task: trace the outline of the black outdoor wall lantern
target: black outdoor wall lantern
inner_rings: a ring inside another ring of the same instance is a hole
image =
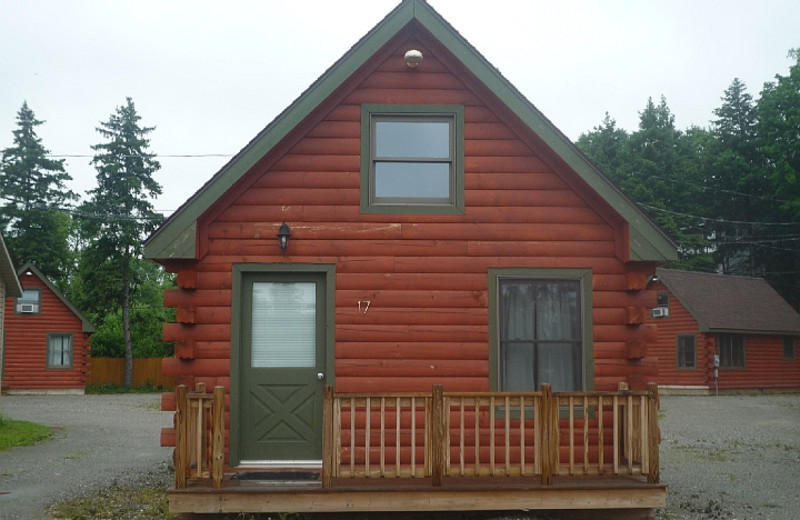
[[[291,235],[290,228],[284,221],[280,227],[277,236],[282,255],[285,255],[289,243],[289,239]]]

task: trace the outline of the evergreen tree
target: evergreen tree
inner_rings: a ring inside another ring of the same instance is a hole
[[[607,112],[601,124],[588,133],[582,133],[576,143],[583,153],[605,174],[619,183],[619,176],[629,135],[624,129],[617,128],[616,122]]]
[[[773,195],[781,210],[772,220],[776,225],[771,226],[769,241],[762,240],[762,244],[771,255],[765,275],[772,285],[796,308],[800,307],[800,232],[800,48],[789,51],[789,57],[794,60],[786,76],[776,75],[775,81],[766,83],[756,106],[757,117],[756,138],[761,164],[764,169],[764,176],[769,179],[774,190]]]
[[[153,153],[148,153],[149,143],[147,136],[155,128],[139,126],[140,118],[130,97],[125,104],[118,107],[107,122],[96,129],[107,140],[92,147],[96,152],[92,162],[97,172],[97,187],[89,191],[90,199],[81,208],[83,213],[82,232],[88,243],[82,255],[79,268],[83,283],[82,291],[87,307],[97,317],[120,310],[126,357],[125,386],[129,388],[132,378],[131,299],[140,282],[136,263],[142,256],[142,240],[156,228],[162,217],[156,212],[148,198],[161,194],[161,186],[151,177],[160,167]]]
[[[55,160],[48,157],[50,153],[42,144],[42,139],[36,134],[36,127],[44,123],[38,119],[25,101],[17,114],[17,129],[13,131],[14,138],[12,146],[3,150],[0,162],[0,198],[2,202],[0,209],[0,223],[4,231],[6,242],[17,265],[30,261],[34,262],[50,278],[63,287],[72,257],[69,247],[69,239],[71,220],[68,214],[62,211],[67,204],[77,199],[77,195],[67,189],[65,183],[71,179],[64,167],[64,160]]]

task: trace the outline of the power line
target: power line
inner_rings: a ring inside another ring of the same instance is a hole
[[[763,226],[800,226],[800,222],[768,222],[746,221],[736,221],[718,218],[714,218],[706,217],[668,210],[642,203],[636,203],[641,207],[654,211],[708,222],[742,225]]]
[[[220,157],[227,158],[235,156],[230,154],[204,153],[206,154],[148,154],[148,156],[156,158],[207,158]],[[47,154],[46,157],[53,158],[94,158],[96,155],[88,154]],[[129,158],[142,157],[142,155],[123,155],[120,157]]]

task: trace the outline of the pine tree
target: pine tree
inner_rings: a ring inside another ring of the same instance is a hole
[[[83,290],[86,306],[98,316],[119,309],[121,313],[126,357],[125,386],[130,387],[132,379],[132,345],[130,321],[131,296],[138,286],[136,262],[142,256],[142,240],[156,228],[162,217],[154,211],[152,204],[147,198],[161,194],[161,186],[151,176],[161,168],[153,153],[148,153],[149,143],[147,136],[155,127],[140,127],[140,118],[130,97],[125,104],[118,107],[107,122],[96,129],[107,140],[92,147],[97,153],[91,161],[97,171],[97,187],[89,191],[90,200],[81,207],[83,214],[82,232],[88,243],[82,255],[80,269],[84,284]]]
[[[6,241],[16,264],[32,261],[53,280],[60,284],[64,282],[71,263],[72,255],[69,248],[69,237],[71,222],[69,215],[62,211],[68,204],[77,199],[77,195],[66,188],[66,182],[73,179],[64,169],[64,160],[49,159],[50,151],[42,145],[42,139],[36,134],[36,128],[45,122],[37,119],[25,101],[17,114],[17,129],[13,131],[14,138],[12,146],[3,150],[0,162],[0,198],[2,202],[0,209],[0,224],[4,231]]]

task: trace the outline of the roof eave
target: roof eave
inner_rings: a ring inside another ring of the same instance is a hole
[[[5,297],[18,297],[22,296],[22,288],[19,282],[17,274],[14,268],[10,253],[1,235],[0,236],[0,279],[5,283]]]

